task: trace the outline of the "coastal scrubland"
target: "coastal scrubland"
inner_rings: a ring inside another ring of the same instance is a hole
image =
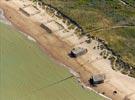
[[[135,40],[135,1],[133,0],[42,0],[46,3],[51,5],[56,8],[63,13],[78,23],[83,29],[86,34],[89,34],[97,37],[103,40],[105,40],[109,47],[113,49],[117,55],[121,56],[121,59],[130,64],[135,66],[135,44],[134,46]]]

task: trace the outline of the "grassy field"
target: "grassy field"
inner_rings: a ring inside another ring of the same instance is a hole
[[[43,52],[33,41],[29,40],[23,35],[16,30],[12,28],[1,23],[0,24],[0,75],[0,100],[102,100],[102,97],[101,97],[93,92],[92,92],[85,90],[79,85],[74,77],[64,80],[66,78],[71,76],[67,69],[55,63],[46,55]]]
[[[77,23],[81,25],[85,32],[98,37],[104,40],[106,40],[109,46],[109,47],[113,48],[113,49],[117,54],[121,55],[123,60],[127,61],[135,66],[135,46],[131,43],[135,43],[135,0],[45,0],[43,1],[57,8],[66,15],[67,15],[72,19],[76,21]],[[120,28],[115,28],[111,29],[109,29],[116,26],[129,26],[125,28],[122,27]]]

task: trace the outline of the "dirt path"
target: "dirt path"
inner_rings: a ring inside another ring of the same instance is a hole
[[[78,73],[79,73],[81,81],[85,83],[87,85],[89,84],[88,81],[92,74],[95,73],[100,72],[100,71],[105,69],[104,67],[102,70],[102,65],[104,64],[101,64],[101,68],[94,67],[93,68],[94,64],[87,64],[82,66],[81,61],[83,61],[83,59],[81,58],[76,59],[72,59],[68,56],[68,52],[72,49],[72,44],[71,46],[70,42],[65,42],[62,40],[57,36],[56,35],[47,33],[44,29],[40,27],[40,23],[38,23],[35,21],[34,21],[20,12],[19,9],[15,8],[13,4],[13,6],[9,4],[4,0],[2,0],[0,4],[0,8],[2,8],[3,9],[8,20],[12,22],[13,25],[23,32],[26,33],[35,39],[38,43],[41,48],[52,57],[58,61],[68,66]],[[109,80],[102,84],[96,87],[94,87],[95,90],[101,93],[103,93],[103,92],[108,96],[115,100],[122,100],[127,94],[128,96],[127,91],[125,94],[125,89],[127,89],[130,95],[132,92],[132,87],[129,81],[134,82],[134,80],[133,80],[127,76],[123,76],[122,78],[120,73],[117,73],[111,71],[113,70],[108,69],[108,70],[104,72],[113,72],[111,74],[112,79],[111,77],[112,80]],[[123,81],[123,80],[126,81],[124,86],[118,83]],[[118,93],[115,95],[113,95],[113,91],[116,90]],[[98,64],[103,63],[101,62],[95,62]],[[115,77],[112,77],[113,76],[112,74],[116,74]],[[118,87],[120,86],[121,88],[119,89]],[[127,88],[129,85],[129,91],[128,88]],[[118,76],[118,80],[117,82],[117,78]],[[134,89],[133,90],[134,92]]]
[[[94,32],[95,32],[108,31],[113,29],[124,28],[135,28],[135,25],[132,26],[128,25],[118,25],[120,26],[117,25],[115,26],[114,26],[107,28],[101,28],[92,30],[88,32],[86,32],[87,34],[86,35],[91,33]]]

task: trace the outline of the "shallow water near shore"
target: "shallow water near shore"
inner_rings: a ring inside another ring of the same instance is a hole
[[[0,46],[1,54],[0,69],[1,73],[0,90],[0,94],[1,100],[38,100],[68,100],[88,100],[90,99],[95,100],[100,100],[103,98],[93,92],[88,91],[83,89],[78,83],[74,77],[70,78],[64,81],[63,80],[68,77],[72,76],[67,69],[66,69],[55,63],[38,47],[36,43],[32,41],[27,39],[24,35],[8,26],[2,23],[0,23],[0,41],[1,39]]]

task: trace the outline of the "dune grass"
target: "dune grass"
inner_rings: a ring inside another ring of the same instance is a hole
[[[134,38],[135,30],[135,7],[134,9],[135,0],[42,0],[46,3],[50,4],[55,7],[57,8],[63,13],[68,16],[72,19],[76,21],[77,23],[81,25],[85,32],[90,32],[89,34],[96,36],[106,41],[113,50],[118,54],[127,62],[135,65],[135,58],[134,54],[135,50],[135,46],[131,43],[134,43],[135,37]],[[105,30],[114,26],[130,26],[127,28],[123,28],[107,30]],[[96,30],[101,30],[99,29],[104,29],[104,31],[93,32]],[[122,3],[122,1],[126,2],[127,4]]]
[[[124,28],[119,28],[107,30],[104,30],[100,32],[93,32],[94,35],[98,37],[100,36],[101,39],[106,39],[104,40],[109,41],[108,43],[109,47],[110,47],[116,52],[120,55],[122,55],[122,57],[125,61],[135,65],[135,43],[134,45],[135,41],[135,28],[133,27],[126,27]]]

